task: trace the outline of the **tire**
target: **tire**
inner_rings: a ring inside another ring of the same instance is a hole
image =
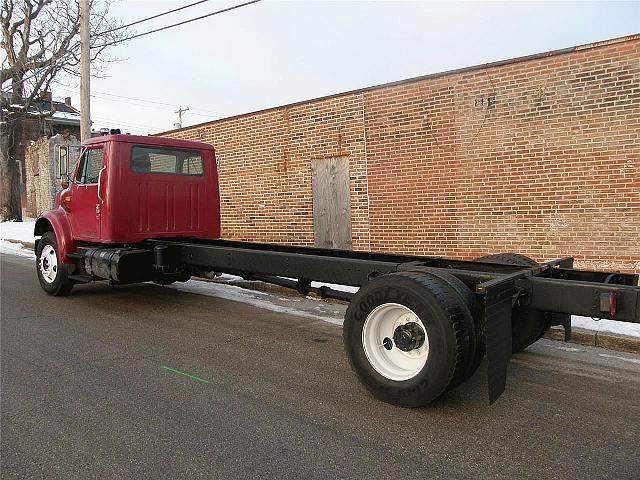
[[[484,313],[477,298],[469,288],[465,285],[463,281],[447,272],[440,271],[436,269],[426,269],[429,273],[436,276],[447,283],[450,287],[454,289],[462,301],[469,314],[465,316],[465,323],[469,332],[469,353],[464,373],[458,378],[450,383],[446,390],[452,390],[467,381],[478,369],[486,352],[486,348],[484,332]]]
[[[488,263],[494,263],[511,265],[522,266],[538,266],[537,262],[529,257],[522,255],[514,253],[502,253],[500,254],[496,254],[479,257],[473,260]]]
[[[44,233],[38,243],[38,247],[36,253],[36,268],[39,282],[42,289],[50,295],[59,296],[64,296],[70,293],[74,285],[73,281],[68,279],[68,271],[65,265],[59,262],[59,257],[57,241],[54,232],[50,231]]]
[[[456,291],[446,281],[431,273],[415,272],[399,272],[378,277],[362,287],[352,300],[346,312],[343,330],[343,339],[346,352],[352,367],[361,382],[376,398],[394,405],[406,407],[417,407],[425,405],[436,399],[452,385],[457,384],[466,373],[469,361],[470,333],[466,325],[473,321],[467,307]],[[409,351],[403,351],[395,335],[399,329],[411,324],[417,325],[424,335],[424,344]]]
[[[519,306],[515,306],[512,311],[512,353],[519,353],[531,345],[544,336],[551,326],[551,314],[547,312],[543,312],[529,309]],[[539,266],[536,261],[526,256],[513,253],[502,253],[480,257],[474,260],[489,263],[497,263],[527,267],[532,266]]]
[[[471,321],[468,327],[470,334],[469,354],[465,371],[457,381],[450,384],[447,390],[452,390],[473,376],[479,367],[486,353],[486,344],[484,314],[481,303],[469,288],[459,279],[453,275],[445,272],[435,271],[429,272],[437,276],[449,284],[457,293],[464,303],[469,312]]]

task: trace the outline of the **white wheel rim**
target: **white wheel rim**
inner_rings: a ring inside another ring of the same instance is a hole
[[[387,303],[376,307],[367,317],[363,325],[362,342],[365,354],[372,367],[382,376],[393,381],[404,381],[414,377],[426,366],[429,350],[429,341],[426,329],[418,316],[410,309],[402,305],[393,303]],[[418,348],[408,351],[404,351],[397,347],[394,342],[391,349],[385,348],[385,338],[388,347],[390,339],[393,343],[394,332],[400,326],[410,322],[416,322],[424,332],[425,336],[424,343]]]
[[[40,255],[40,271],[43,278],[47,283],[53,283],[56,278],[58,269],[57,256],[54,248],[50,245],[46,245],[43,249]]]

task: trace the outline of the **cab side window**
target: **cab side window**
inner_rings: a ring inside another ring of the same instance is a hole
[[[73,181],[77,184],[82,184],[82,179],[84,174],[85,162],[86,164],[87,151],[85,151],[82,155],[78,161],[79,166],[78,167],[76,175]]]
[[[76,183],[81,184],[97,184],[99,173],[103,165],[103,148],[97,148],[86,150],[80,160],[80,165],[76,179]]]

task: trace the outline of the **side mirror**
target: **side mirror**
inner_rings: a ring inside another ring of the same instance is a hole
[[[60,184],[62,188],[63,189],[67,189],[69,186],[69,177],[66,173],[61,176],[61,180]]]

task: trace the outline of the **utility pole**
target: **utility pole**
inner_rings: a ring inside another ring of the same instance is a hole
[[[90,11],[89,0],[80,0],[80,34],[81,64],[80,68],[81,78],[80,84],[81,118],[81,142],[88,140],[91,136],[90,103],[90,43],[89,20]]]
[[[178,121],[174,124],[174,128],[182,128],[182,114],[189,110],[189,107],[182,108],[184,107],[180,106],[178,110],[174,112],[178,115]]]

